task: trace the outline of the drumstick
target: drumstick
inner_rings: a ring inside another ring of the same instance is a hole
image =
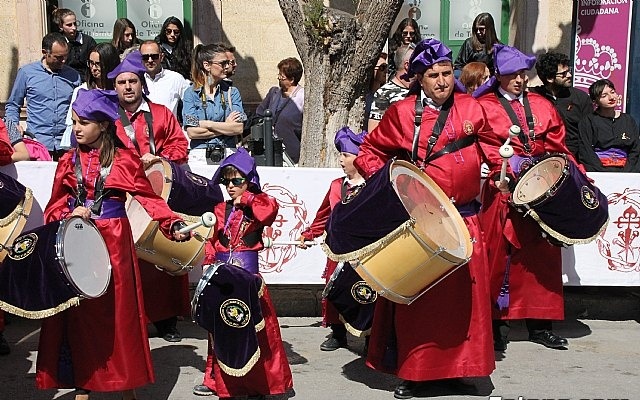
[[[187,226],[183,228],[178,231],[180,234],[184,234],[188,233],[197,228],[201,226],[210,227],[214,225],[216,220],[215,215],[211,212],[205,212],[201,217],[200,221],[193,224]]]
[[[508,136],[504,144],[500,147],[499,152],[502,159],[502,163],[500,177],[500,182],[506,182],[506,173],[508,161],[514,154],[513,147],[509,144],[512,137],[518,136],[521,131],[520,127],[516,125],[512,125],[509,129]]]
[[[263,241],[265,249],[266,248],[270,248],[274,246],[288,246],[293,245],[295,246],[300,244],[303,242],[297,241],[274,241],[270,238],[266,237],[263,237]],[[305,241],[304,244],[308,246],[311,246],[319,244],[318,243],[314,241]]]

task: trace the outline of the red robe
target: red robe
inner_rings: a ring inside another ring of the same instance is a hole
[[[152,264],[143,260],[139,260],[140,269],[142,278],[146,312],[149,322],[155,322],[178,316],[190,315],[189,283],[187,275],[176,277],[159,270]],[[147,101],[153,118],[153,132],[156,151],[156,155],[179,164],[185,163],[188,158],[188,143],[178,121],[167,107]],[[142,112],[137,112],[131,122],[136,134],[136,139],[142,156],[150,152],[147,123]],[[120,120],[116,120],[117,136],[135,153],[137,150],[125,132]]]
[[[494,93],[489,93],[478,99],[486,114],[491,130],[479,136],[481,146],[487,157],[490,170],[489,178],[485,182],[482,195],[483,208],[480,214],[481,224],[485,235],[491,270],[491,300],[494,305],[503,284],[509,251],[511,251],[511,261],[509,273],[509,307],[501,312],[497,307],[493,307],[493,319],[520,319],[525,318],[563,320],[564,315],[561,250],[542,237],[540,226],[531,218],[523,218],[523,214],[511,207],[508,202],[510,194],[501,193],[495,186],[494,177],[500,174],[502,159],[499,154],[499,148],[505,143],[512,122]],[[535,139],[531,155],[538,156],[553,152],[567,154],[571,160],[575,161],[565,145],[565,128],[561,118],[551,103],[540,95],[533,93],[528,93],[534,124]],[[510,140],[515,155],[526,155],[522,143],[517,137]]]
[[[326,195],[321,204],[311,225],[301,234],[305,239],[310,241],[320,236],[324,233],[327,222],[334,206],[341,201],[341,195],[343,184],[346,177],[336,179],[331,182],[329,190]],[[342,324],[339,318],[339,313],[332,304],[323,298],[322,305],[323,325],[328,326],[332,324]],[[326,266],[322,277],[324,278],[327,284],[337,266],[337,262],[327,258]]]
[[[277,316],[266,284],[260,302],[265,327],[257,333],[261,354],[259,359],[250,371],[242,377],[235,377],[227,374],[220,368],[212,351],[211,335],[209,335],[209,349],[205,371],[205,375],[203,384],[216,392],[218,397],[224,398],[247,395],[271,395],[287,393],[293,386],[292,375],[283,345]],[[261,251],[264,247],[261,241],[250,247],[245,244],[240,238],[246,234],[272,224],[278,214],[278,205],[275,199],[265,193],[255,194],[245,191],[242,195],[238,211],[230,215],[230,222],[226,223],[226,202],[219,203],[213,208],[216,218],[215,233],[209,240],[216,252],[229,252],[229,248],[224,246],[218,239],[219,235],[224,232],[226,224],[230,238],[229,246],[236,251]],[[244,219],[245,215],[243,211],[244,207],[252,209],[253,218],[248,221]],[[246,224],[244,230],[240,229],[242,223]]]
[[[7,129],[4,123],[0,119],[0,166],[5,165],[12,163],[11,155],[15,152],[12,146],[8,136]]]
[[[395,304],[380,296],[377,302],[367,360],[368,365],[377,370],[394,374],[403,379],[415,381],[422,381],[471,376],[489,376],[495,367],[491,330],[491,312],[489,306],[488,269],[482,237],[477,215],[463,217],[474,243],[471,260],[409,305]],[[411,152],[414,128],[415,95],[391,105],[378,127],[365,137],[355,164],[363,176],[368,177],[383,166],[386,161],[395,156],[407,160]],[[458,206],[472,202],[479,193],[480,155],[478,147],[474,144],[461,150],[442,156],[423,169]],[[433,151],[438,151],[448,143],[472,134],[485,134],[488,128],[483,111],[475,100],[468,95],[455,93],[455,101],[441,135]],[[425,106],[421,123],[418,158],[425,159],[427,143],[438,115],[437,111]],[[393,334],[397,341],[397,355],[389,359],[393,352],[385,352],[385,347],[393,341]]]
[[[96,391],[120,391],[136,388],[154,381],[143,303],[141,284],[129,220],[125,217],[93,220],[106,243],[112,268],[112,276],[106,293],[97,299],[82,299],[79,305],[43,320],[38,351],[36,370],[36,386],[41,389],[79,387]],[[159,221],[162,232],[169,237],[170,226],[179,219],[155,193],[145,175],[138,156],[127,150],[118,149],[112,169],[105,182],[105,188],[117,191],[109,198],[125,202],[125,193],[130,193],[140,202],[153,219]],[[45,211],[45,223],[60,220],[70,216],[69,199],[75,193],[77,181],[74,172],[74,151],[70,151],[61,157],[58,163],[51,196]],[[99,171],[98,151],[82,149],[80,157],[89,199],[93,199],[95,179]],[[73,382],[62,382],[57,376],[63,341],[68,343],[71,353],[73,373]]]

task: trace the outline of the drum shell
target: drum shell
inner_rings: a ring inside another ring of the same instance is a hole
[[[8,253],[7,249],[20,234],[24,228],[31,211],[33,203],[33,195],[31,189],[27,188],[26,189],[24,197],[10,214],[2,219],[7,221],[4,223],[0,223],[0,264],[2,262]]]

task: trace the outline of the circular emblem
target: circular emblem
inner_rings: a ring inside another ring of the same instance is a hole
[[[463,123],[463,130],[466,135],[470,135],[473,134],[474,129],[473,125],[470,121],[466,120]]]
[[[583,205],[589,209],[596,209],[599,205],[599,201],[594,191],[586,186],[581,186],[581,198]]]
[[[29,256],[33,251],[38,240],[38,236],[34,233],[29,233],[20,237],[15,240],[8,255],[10,259],[17,260],[21,260]]]
[[[363,304],[370,304],[374,302],[377,298],[377,292],[370,287],[365,281],[358,281],[352,285],[351,292],[352,296],[358,303]]]
[[[193,173],[189,171],[185,171],[185,174],[187,178],[195,184],[199,186],[205,187],[208,185],[208,181],[203,177]]]
[[[223,322],[232,327],[237,328],[244,328],[248,323],[251,317],[251,313],[249,307],[242,301],[238,299],[229,299],[224,301],[220,307],[220,312]]]

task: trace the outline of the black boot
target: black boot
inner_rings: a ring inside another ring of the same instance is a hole
[[[172,317],[167,319],[159,321],[154,322],[154,326],[155,326],[158,332],[158,336],[169,342],[179,342],[183,339],[180,333],[177,329],[177,317]]]
[[[508,339],[507,339],[510,328],[509,322],[505,320],[492,320],[492,326],[494,342],[494,350],[496,351],[503,352],[507,350]]]
[[[332,333],[331,336],[320,345],[320,349],[323,351],[333,351],[339,348],[347,346],[346,332],[346,328],[341,324],[331,324]]]

